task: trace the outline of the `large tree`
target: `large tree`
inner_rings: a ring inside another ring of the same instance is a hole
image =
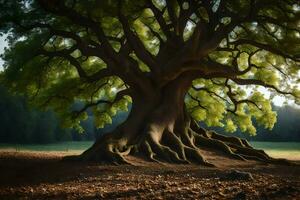
[[[226,137],[198,126],[200,120],[211,126],[224,126],[227,131],[233,132],[238,128],[251,134],[255,134],[254,120],[267,128],[272,128],[276,120],[276,113],[272,111],[270,100],[263,95],[261,88],[299,101],[299,69],[300,57],[300,5],[298,0],[127,0],[0,0],[1,32],[8,33],[9,47],[3,57],[6,62],[3,81],[15,91],[24,93],[38,106],[51,107],[60,113],[66,125],[79,128],[79,122],[86,119],[88,111],[93,110],[97,127],[103,127],[119,109],[125,109],[131,104],[130,114],[126,120],[113,131],[100,137],[95,144],[81,155],[78,159],[87,160],[126,163],[126,155],[139,152],[152,160],[180,163],[192,162],[210,165],[201,155],[199,148],[208,147],[212,150],[222,151],[234,158],[243,160],[252,159],[274,161],[262,151],[253,149],[247,141],[234,137]],[[85,106],[78,110],[70,108],[75,99],[84,102]]]

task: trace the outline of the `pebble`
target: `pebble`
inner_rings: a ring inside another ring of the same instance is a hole
[[[254,179],[251,173],[247,172],[244,172],[236,170],[233,170],[228,173],[224,175],[226,176],[221,177],[222,180],[248,180],[246,181],[252,180]]]

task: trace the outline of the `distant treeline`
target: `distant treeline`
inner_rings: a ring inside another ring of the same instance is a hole
[[[51,111],[43,112],[30,108],[26,102],[25,98],[20,96],[11,96],[4,87],[0,87],[0,143],[47,143],[65,141],[74,141],[93,140],[106,132],[110,131],[127,117],[127,113],[123,112],[119,113],[113,120],[113,124],[105,126],[103,129],[96,129],[93,122],[93,116],[89,112],[89,117],[87,121],[82,122],[82,126],[85,130],[85,133],[79,133],[75,130],[71,129],[65,129],[61,128],[59,119],[56,117],[55,113]],[[251,140],[264,141],[300,141],[300,109],[297,109],[290,106],[284,107],[274,107],[278,114],[278,121],[271,132],[261,127],[257,127],[257,134],[255,137],[251,137],[246,133],[239,132],[230,135],[240,136]],[[79,101],[73,106],[79,108],[82,106]],[[221,128],[215,128],[218,132],[223,132]]]
[[[16,96],[18,97],[12,96],[7,92],[7,90],[2,87],[0,89],[0,143],[47,143],[59,141],[73,140],[78,136],[71,131],[73,130],[64,130],[60,128],[58,119],[53,112],[49,111],[45,112],[41,112],[36,110],[32,110],[28,105],[24,97]]]
[[[237,136],[243,137],[249,140],[258,141],[283,141],[300,142],[300,109],[291,106],[277,107],[275,105],[274,110],[277,111],[277,121],[272,130],[264,129],[263,127],[257,126],[257,132],[256,136],[252,137],[251,138],[248,134],[242,133],[239,130],[237,133],[233,133]]]
[[[218,127],[205,127],[205,124],[202,124],[205,128],[214,130],[217,132],[230,136],[236,136],[244,138],[251,141],[262,141],[285,142],[289,141],[294,142],[300,142],[300,109],[288,105],[281,107],[274,106],[273,108],[277,113],[277,121],[272,130],[266,129],[258,125],[254,122],[257,132],[255,136],[251,136],[247,133],[239,130],[233,133],[226,133],[222,128]]]
[[[82,122],[82,125],[85,130],[85,133],[79,133],[78,131],[71,129],[65,129],[61,128],[59,120],[53,111],[47,111],[45,112],[39,111],[28,106],[24,97],[10,95],[6,89],[0,86],[0,143],[19,143],[23,144],[40,143],[38,144],[66,141],[74,141],[93,140],[100,135],[112,129],[112,126],[107,126],[103,129],[95,129],[93,121],[93,116],[89,116],[88,120]],[[123,120],[127,115],[126,113],[122,113],[113,121],[118,122],[118,119]],[[73,108],[80,107],[80,103],[76,103]]]

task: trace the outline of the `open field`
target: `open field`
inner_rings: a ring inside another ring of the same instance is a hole
[[[216,155],[205,154],[207,159],[217,164],[217,168],[212,168],[193,165],[178,165],[151,163],[131,157],[129,157],[130,161],[136,165],[132,166],[124,165],[118,166],[102,165],[91,163],[61,162],[62,156],[71,154],[68,152],[50,152],[8,152],[2,151],[0,154],[0,199],[3,200],[9,199],[13,200],[18,199],[214,199],[218,200],[223,199],[237,199],[241,200],[248,199],[293,199],[297,200],[300,196],[300,166],[287,166],[273,165],[251,161],[238,161]],[[240,179],[243,176],[229,176],[233,169],[243,173],[251,173],[252,178]]]
[[[182,165],[160,164],[149,162],[133,157],[128,158],[135,166],[122,165],[122,166],[101,165],[94,163],[61,162],[61,158],[66,155],[79,154],[91,145],[91,142],[69,142],[65,143],[42,145],[0,145],[0,199],[76,199],[218,199],[256,199],[300,199],[300,154],[299,143],[252,143],[255,147],[264,149],[271,155],[275,157],[286,157],[297,161],[293,162],[299,165],[291,166],[274,165],[252,161],[241,161],[229,159],[218,154],[212,154],[203,150],[202,153],[208,161],[213,161],[218,168],[212,168],[193,165]],[[253,179],[241,179],[228,176],[234,170],[244,173],[250,173]]]
[[[61,158],[66,155],[79,154],[90,146],[92,142],[69,142],[65,143],[42,145],[0,145],[0,199],[108,199],[273,199],[300,199],[300,166],[288,166],[274,165],[252,161],[245,162],[234,160],[203,150],[202,153],[208,161],[213,161],[218,168],[211,168],[193,165],[182,165],[160,164],[149,162],[133,157],[128,158],[135,166],[124,165],[120,166],[103,165],[88,163],[76,163],[62,162]],[[300,154],[299,143],[275,143],[257,142],[252,145],[265,150],[274,157],[285,157],[299,161],[294,162],[300,164]],[[244,173],[251,173],[253,179],[245,180],[234,179],[226,177],[234,170]]]
[[[82,142],[63,142],[59,143],[41,144],[0,144],[0,151],[17,151],[15,152],[22,151],[31,151],[50,152],[60,152],[65,153],[78,154],[82,152],[91,146],[94,143],[91,141],[86,141]]]
[[[0,144],[0,151],[10,151],[14,152],[23,151],[42,151],[44,152],[49,151],[54,152],[52,151],[71,154],[79,154],[85,150],[92,145],[92,141],[85,141],[83,142],[66,142],[49,144],[41,145],[18,145],[4,144]],[[270,155],[276,158],[286,158],[292,160],[300,160],[300,143],[294,142],[250,142],[256,148],[262,149],[266,151]]]
[[[277,158],[284,158],[292,160],[300,160],[300,143],[298,142],[251,142],[252,145],[256,148],[265,150],[270,156]]]

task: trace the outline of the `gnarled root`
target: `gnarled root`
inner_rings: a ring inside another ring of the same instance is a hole
[[[217,133],[213,131],[206,131],[203,133],[204,129],[200,128],[200,133],[195,131],[199,131],[199,127],[192,129],[191,127],[190,131],[194,138],[193,138],[197,147],[206,147],[221,151],[233,158],[244,160],[255,160],[264,162],[268,163],[279,164],[289,165],[293,164],[289,161],[284,159],[277,159],[273,158],[266,154],[263,150],[255,149],[249,144],[247,140],[236,137],[225,136]]]
[[[190,126],[186,128],[181,132],[173,132],[168,127],[155,129],[154,127],[148,126],[149,128],[145,130],[145,133],[132,145],[126,137],[114,137],[119,134],[107,134],[100,139],[90,148],[81,155],[77,156],[66,157],[65,160],[88,161],[115,164],[132,164],[125,159],[127,155],[136,153],[137,152],[152,161],[161,163],[164,162],[180,164],[186,164],[193,163],[213,167],[214,165],[206,160],[201,154],[201,148],[205,147],[213,151],[220,151],[231,158],[243,161],[248,160],[255,160],[268,163],[281,164],[292,164],[288,161],[283,159],[275,159],[270,157],[262,150],[253,149],[246,140],[235,137],[230,137],[219,134],[213,131],[207,131],[199,127]]]
[[[188,146],[184,144],[178,136],[172,132],[167,130],[168,131],[164,131],[163,135],[160,142],[155,140],[151,135],[152,134],[148,134],[143,140],[140,146],[140,149],[150,160],[158,162],[165,162],[181,164],[195,163],[200,164],[207,166],[214,166],[205,160],[202,156],[197,148],[193,148]]]
[[[114,134],[107,134],[109,135],[104,135],[104,136],[94,143],[94,145],[80,155],[76,156],[67,156],[63,159],[69,161],[77,161],[96,162],[112,164],[118,165],[121,164],[127,164],[131,165],[131,163],[126,160],[125,157],[127,155],[136,147],[134,146],[127,146],[123,144],[126,144],[123,139],[113,139]]]
[[[217,150],[219,150],[229,155],[230,157],[241,160],[245,160],[243,157],[238,154],[235,153],[234,150],[224,143],[223,141],[207,137],[205,137],[201,135],[199,135],[191,130],[190,131],[192,132],[193,138],[197,147],[206,147],[211,148]]]

